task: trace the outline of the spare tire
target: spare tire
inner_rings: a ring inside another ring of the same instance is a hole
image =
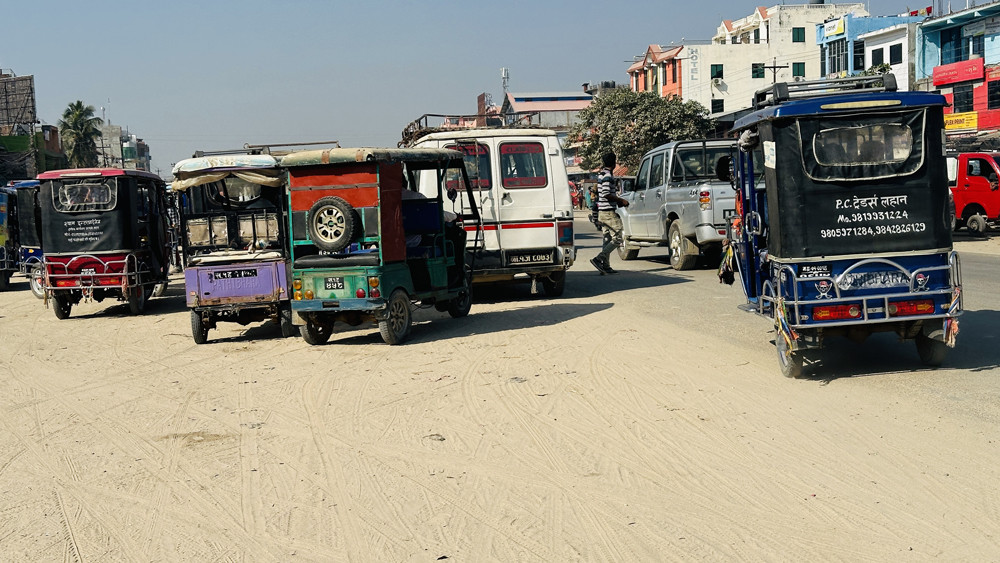
[[[333,196],[327,196],[316,201],[309,210],[308,227],[311,241],[321,250],[336,252],[346,248],[354,239],[360,223],[360,219],[356,211],[348,202],[341,198]]]

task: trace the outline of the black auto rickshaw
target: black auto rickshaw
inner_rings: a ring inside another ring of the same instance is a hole
[[[148,297],[162,292],[167,283],[169,266],[167,225],[165,215],[164,183],[158,176],[145,171],[108,168],[53,170],[39,175],[39,203],[44,244],[44,287],[46,302],[52,300],[57,318],[68,319],[73,305],[85,300],[103,301],[106,297],[126,301],[132,314],[142,314]]]
[[[945,97],[929,92],[896,92],[894,76],[890,75],[776,84],[756,93],[754,111],[734,124],[739,137],[734,184],[738,192],[736,216],[730,222],[730,245],[719,275],[738,273],[748,300],[747,308],[771,319],[776,329],[775,341],[782,373],[790,378],[803,375],[806,351],[821,348],[828,336],[845,336],[860,342],[874,332],[894,332],[902,339],[915,341],[919,359],[927,365],[940,366],[949,347],[954,346],[963,301],[959,257],[952,247],[943,138]],[[730,176],[725,157],[719,168],[720,176]]]

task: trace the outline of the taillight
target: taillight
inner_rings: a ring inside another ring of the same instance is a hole
[[[815,321],[839,320],[848,319],[855,319],[861,317],[861,306],[856,304],[817,306],[812,309],[812,319]]]
[[[572,246],[574,242],[573,223],[570,221],[566,222],[557,222],[558,242],[559,246]]]
[[[77,285],[75,281],[70,279],[59,279],[55,281],[55,287],[74,287]]]
[[[358,288],[356,291],[356,297],[359,298],[365,298],[366,294],[365,290],[362,288]]]
[[[893,302],[889,303],[888,308],[888,314],[892,317],[931,314],[935,311],[934,301],[926,298],[921,300],[913,300]]]
[[[112,286],[122,285],[122,277],[102,277],[98,279],[99,285]]]
[[[712,204],[711,196],[711,192],[707,191],[701,191],[699,194],[699,202],[701,210],[706,210],[711,208],[711,202]]]

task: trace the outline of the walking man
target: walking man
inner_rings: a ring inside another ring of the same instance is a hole
[[[613,180],[612,172],[616,164],[616,156],[610,152],[602,156],[602,168],[599,175],[597,195],[598,211],[598,221],[603,225],[604,239],[605,244],[599,254],[590,261],[601,274],[614,274],[618,272],[610,266],[609,260],[611,251],[615,249],[621,244],[623,226],[620,218],[615,211],[618,206],[627,207],[630,202],[618,196],[617,189]]]

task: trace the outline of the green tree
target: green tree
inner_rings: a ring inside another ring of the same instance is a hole
[[[57,125],[60,132],[60,137],[65,147],[70,166],[78,168],[93,167],[98,166],[98,154],[96,140],[103,135],[100,130],[103,120],[95,115],[95,108],[78,100],[69,104]]]
[[[657,146],[670,141],[703,138],[713,131],[715,124],[705,107],[694,101],[686,102],[676,96],[663,98],[651,92],[637,92],[622,88],[613,90],[597,97],[590,106],[579,113],[579,121],[570,131],[570,139],[582,142],[577,154],[582,158],[582,168],[595,169],[601,166],[601,155],[611,151],[615,153],[618,163],[635,171],[644,153]]]

